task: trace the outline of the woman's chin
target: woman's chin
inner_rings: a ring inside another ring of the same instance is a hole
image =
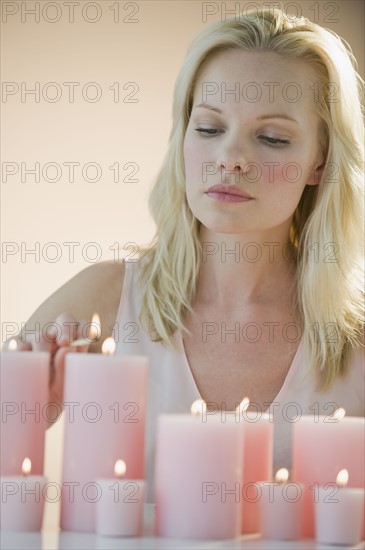
[[[201,221],[201,235],[203,230],[204,233],[230,234],[233,235],[238,234],[236,235],[252,232],[252,229],[250,229],[246,226],[241,225],[239,226],[233,224],[213,223],[206,224]]]

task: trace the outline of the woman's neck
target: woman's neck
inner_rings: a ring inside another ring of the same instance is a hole
[[[213,306],[222,311],[226,310],[239,309],[248,305],[273,303],[288,299],[295,284],[296,272],[296,263],[292,248],[289,243],[288,235],[282,231],[273,231],[269,234],[229,234],[213,233],[202,226],[200,234],[200,238],[202,245],[202,262],[200,267],[199,278],[195,302],[203,306]]]

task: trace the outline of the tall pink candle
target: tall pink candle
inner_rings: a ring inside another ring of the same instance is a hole
[[[164,414],[158,417],[156,460],[156,483],[155,487],[156,505],[156,532],[158,536],[184,538],[209,539],[227,539],[239,536],[241,528],[241,501],[240,493],[242,476],[244,431],[242,423],[232,421],[222,422],[221,417],[208,417],[205,423],[200,416],[177,414],[168,415]]]
[[[109,477],[117,459],[122,456],[128,465],[128,478],[133,479],[144,479],[144,440],[147,391],[148,358],[139,356],[123,357],[94,354],[69,353],[66,358],[64,399],[65,413],[65,430],[61,514],[61,529],[73,531],[93,531],[95,527],[96,502],[101,498],[100,489],[96,483],[95,479]]]
[[[0,381],[1,403],[1,448],[0,471],[2,476],[8,476],[19,475],[19,469],[25,457],[29,457],[32,464],[32,474],[37,475],[43,475],[45,436],[47,418],[54,414],[48,401],[48,387],[50,354],[46,352],[22,352],[10,351],[1,353]]]
[[[326,484],[335,482],[338,472],[343,469],[347,469],[349,473],[349,487],[358,488],[364,488],[365,474],[364,464],[365,460],[365,443],[364,439],[365,419],[358,417],[345,417],[340,419],[323,416],[303,416],[298,422],[293,425],[292,459],[292,480],[305,484],[304,503],[304,522],[302,536],[307,537],[314,537],[315,532],[314,525],[314,492],[318,486],[322,486]]]
[[[243,499],[242,514],[242,533],[254,533],[259,531],[260,527],[260,513],[256,482],[272,479],[273,447],[273,425],[272,418],[267,414],[244,411],[241,414],[240,421],[244,423],[245,437],[244,463],[243,474],[243,482],[242,495]]]

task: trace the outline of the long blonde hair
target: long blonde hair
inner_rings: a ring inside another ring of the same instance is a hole
[[[303,59],[316,69],[318,80],[316,108],[322,124],[318,143],[326,161],[319,185],[306,186],[293,217],[289,238],[295,252],[297,267],[296,305],[301,316],[304,359],[309,367],[317,367],[321,375],[321,386],[324,390],[338,375],[346,372],[351,350],[362,344],[363,314],[364,304],[362,251],[363,243],[363,116],[361,97],[364,83],[356,71],[356,62],[349,47],[338,36],[303,17],[295,20],[286,16],[281,9],[267,10],[249,12],[244,16],[212,24],[198,35],[190,47],[175,84],[173,108],[173,122],[167,154],[150,196],[149,207],[157,227],[154,240],[140,251],[139,275],[142,304],[139,320],[152,339],[174,347],[172,336],[176,330],[186,331],[183,320],[187,312],[192,312],[202,255],[199,233],[200,223],[193,215],[186,200],[183,152],[183,142],[192,107],[194,85],[204,62],[222,50],[236,47],[248,51],[271,50],[285,57]],[[325,257],[313,257],[320,252]]]

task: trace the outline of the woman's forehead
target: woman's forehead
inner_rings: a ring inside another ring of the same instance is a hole
[[[254,104],[259,102],[280,104],[284,108],[297,104],[310,105],[318,95],[318,80],[316,72],[309,62],[299,59],[288,58],[271,51],[246,51],[238,49],[232,49],[214,54],[204,62],[198,74],[194,88],[194,104],[208,102],[213,103],[233,103],[244,102]]]
[[[272,50],[246,50],[236,47],[208,54],[199,71],[201,77],[206,72],[215,73],[220,72],[226,74],[233,74],[238,76],[243,79],[247,73],[261,75],[268,74],[273,76],[293,73],[298,76],[304,71],[314,76],[316,72],[308,61],[302,58],[289,57]]]

